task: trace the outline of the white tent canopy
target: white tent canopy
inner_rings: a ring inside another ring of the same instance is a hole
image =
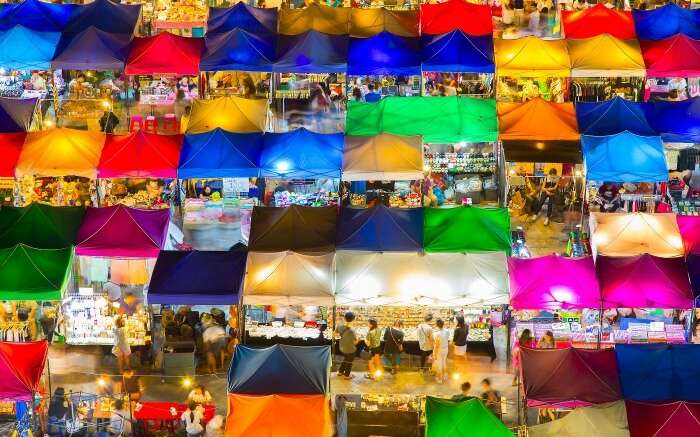
[[[528,428],[528,437],[590,437],[595,436],[618,437],[629,437],[627,415],[624,400],[610,403],[575,409],[561,419]]]
[[[684,255],[683,243],[676,220],[675,215],[670,213],[657,214],[637,213],[592,213],[590,219],[590,227],[592,235],[591,243],[594,255],[615,256],[632,256],[644,254],[649,254],[660,257],[678,257]]]
[[[400,136],[387,133],[382,133],[375,136],[346,136],[343,155],[343,164],[342,179],[347,181],[368,180],[418,180],[423,178],[423,144],[420,136]]]
[[[456,306],[502,304],[508,304],[508,286],[506,256],[501,252],[470,254],[446,253],[382,253],[358,251],[338,251],[336,257],[336,303],[340,305],[409,305]]]

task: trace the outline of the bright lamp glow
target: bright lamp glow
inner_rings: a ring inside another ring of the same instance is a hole
[[[275,164],[275,168],[279,171],[281,172],[285,172],[289,170],[290,166],[289,162],[285,161],[280,161]]]
[[[551,288],[550,293],[556,302],[563,303],[568,303],[572,302],[574,296],[572,292],[568,287],[562,286],[556,286]]]

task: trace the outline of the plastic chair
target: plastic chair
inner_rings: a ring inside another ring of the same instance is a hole
[[[164,119],[163,128],[166,132],[176,134],[179,132],[179,128],[178,123],[176,116],[172,113],[167,113],[169,114],[165,114]]]
[[[140,115],[132,115],[130,118],[129,131],[132,132],[135,130],[140,130],[144,128],[143,121],[143,117]]]
[[[149,133],[157,133],[158,127],[158,122],[155,116],[148,116],[146,117],[145,126],[145,131]]]

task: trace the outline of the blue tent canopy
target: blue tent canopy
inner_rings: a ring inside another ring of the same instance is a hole
[[[673,3],[669,3],[662,7],[650,10],[632,10],[637,36],[641,40],[661,40],[679,34],[684,34],[694,39],[700,39],[700,9],[692,9],[682,8]]]
[[[398,36],[385,31],[368,38],[350,37],[348,53],[348,74],[353,75],[420,75],[421,53],[420,38]]]
[[[19,25],[6,30],[0,31],[0,67],[20,70],[43,69],[49,69],[51,65],[50,62],[52,60],[61,35],[61,32],[48,32],[36,31]]]
[[[700,360],[700,346],[693,344],[638,344],[632,345],[618,344],[615,348],[624,400],[649,401],[700,401],[700,368],[697,364]]]
[[[290,346],[278,344],[267,348],[256,348],[240,345],[236,348],[229,370],[228,379],[228,389],[229,393],[258,395],[279,394],[326,394],[329,389],[329,371],[331,363],[330,346]]]
[[[207,34],[223,33],[237,28],[249,32],[258,34],[265,33],[275,33],[277,29],[278,12],[276,8],[258,8],[247,5],[244,2],[240,2],[229,8],[209,8],[209,16],[207,24]]]
[[[257,35],[241,29],[235,29],[228,32],[209,35],[205,37],[205,51],[200,62],[200,71],[226,71],[237,70],[270,72],[275,58],[275,34],[269,34]]]
[[[610,100],[601,102],[580,102],[576,104],[576,113],[579,131],[583,135],[603,136],[617,134],[626,131],[639,135],[653,136],[657,134],[647,120],[644,110],[645,103],[631,102],[619,97]]]
[[[29,130],[38,99],[34,98],[28,99],[20,99],[0,97],[0,133],[25,132]]]
[[[89,27],[83,31],[76,33],[63,32],[55,56],[51,64],[53,69],[84,70],[123,70],[127,58],[132,37],[128,34],[120,34],[108,33],[95,27]]]
[[[247,254],[247,250],[233,250],[229,251],[160,251],[151,278],[148,290],[148,304],[225,305],[231,305],[239,303],[239,295],[245,273]]]
[[[694,98],[682,101],[674,102],[654,101],[645,106],[647,117],[653,127],[662,138],[666,142],[700,143],[700,97],[694,97]]]
[[[312,132],[304,128],[300,128],[286,133],[266,133],[263,138],[264,144],[260,159],[261,177],[306,178],[318,177],[333,178],[339,178],[342,166],[342,154],[344,139],[344,133],[325,134]]]
[[[254,177],[258,176],[259,170],[258,165],[263,144],[262,133],[235,133],[218,128],[211,131],[197,134],[189,134],[185,136],[180,155],[178,170],[178,176],[183,179],[194,178]]]
[[[122,4],[113,2],[110,0],[96,0],[93,2],[80,8],[78,13],[73,15],[67,26],[66,31],[74,33],[81,32],[91,27],[95,27],[105,32],[117,34],[123,34],[134,35],[141,13],[141,5]]]
[[[421,251],[423,239],[423,208],[390,208],[380,204],[372,208],[364,208],[360,209],[345,207],[341,209],[337,232],[336,249],[376,251],[380,252],[391,251]]]
[[[50,3],[38,0],[24,0],[23,2],[4,6],[0,11],[0,30],[8,30],[18,26],[22,26],[34,30],[42,32],[60,32],[64,30],[69,22],[84,6],[72,4],[58,4]]]
[[[311,30],[301,34],[290,36],[282,35],[278,36],[277,55],[277,60],[273,66],[273,71],[293,73],[341,73],[346,71],[347,67],[348,45],[348,35],[330,35]]]
[[[662,182],[668,180],[668,171],[661,138],[657,136],[640,136],[626,131],[619,134],[607,136],[581,136],[581,143],[588,180],[599,181],[626,182]]]
[[[492,36],[470,36],[458,29],[442,35],[426,35],[422,37],[423,44],[422,55],[422,67],[423,71],[478,73],[495,73],[494,58],[494,45]]]

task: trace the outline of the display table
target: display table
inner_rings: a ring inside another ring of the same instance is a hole
[[[187,405],[179,403],[169,402],[139,402],[134,408],[133,415],[136,420],[143,421],[147,431],[162,430],[169,430],[169,435],[173,435],[178,424],[181,420],[182,413],[187,409]],[[214,417],[216,410],[214,406],[204,406],[204,422],[206,423]]]
[[[266,347],[278,344],[297,346],[309,346],[330,345],[332,341],[328,339],[314,338],[276,337],[256,337],[250,336],[247,331],[243,344],[254,347]]]

